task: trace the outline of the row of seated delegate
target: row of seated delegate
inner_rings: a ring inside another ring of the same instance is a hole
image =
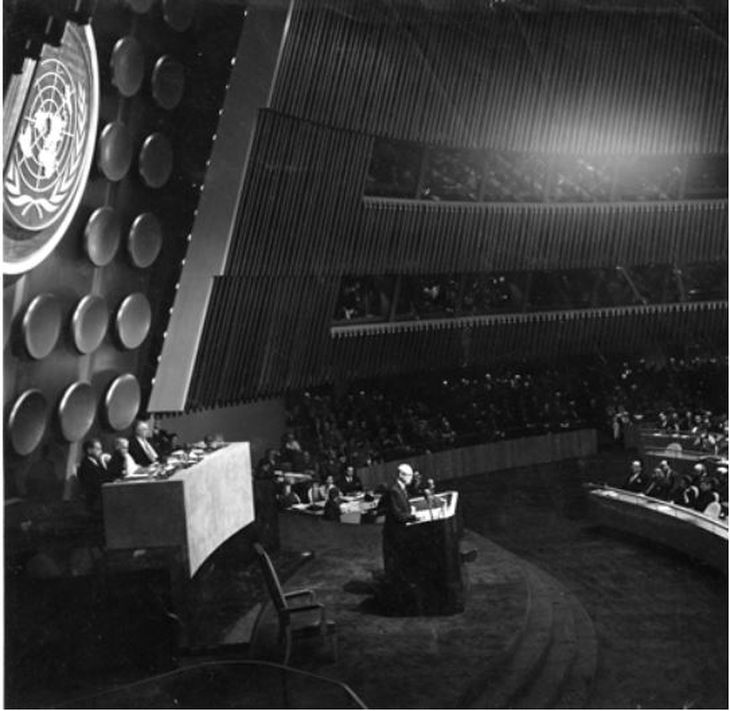
[[[436,374],[424,374],[357,383],[340,395],[329,387],[290,396],[287,404],[290,429],[282,438],[281,457],[296,470],[302,467],[339,475],[347,464],[359,467],[435,451],[517,437],[588,427],[611,431],[616,424],[649,421],[670,404],[693,420],[698,418],[712,428],[713,446],[726,442],[727,414],[721,411],[727,378],[727,359],[706,358],[693,360],[671,359],[663,365],[648,365],[645,361],[608,363],[588,359],[566,362],[560,367],[505,367],[487,372],[478,369]]]
[[[279,509],[286,510],[304,504],[311,510],[322,510],[325,519],[338,521],[343,511],[341,506],[354,498],[359,498],[368,503],[373,503],[372,514],[374,518],[382,514],[385,504],[383,496],[387,494],[387,487],[383,484],[374,491],[366,491],[352,466],[347,466],[342,476],[336,479],[332,474],[327,475],[321,483],[316,478],[296,484],[291,483],[284,475],[274,476],[276,483],[276,498]],[[437,493],[436,483],[433,478],[424,479],[416,469],[412,482],[407,488],[409,499]]]
[[[378,275],[346,276],[342,280],[333,318],[336,326],[354,322],[436,319],[481,315],[579,309],[699,301],[724,300],[727,293],[727,272],[723,264],[687,264],[680,270],[672,264],[606,269],[595,269],[420,275]]]
[[[695,510],[716,519],[726,519],[728,508],[728,470],[726,466],[717,466],[708,461],[695,463],[692,474],[679,475],[671,466],[668,460],[663,460],[653,470],[650,475],[645,474],[642,460],[634,460],[631,464],[631,470],[623,486],[626,490],[643,494]]]

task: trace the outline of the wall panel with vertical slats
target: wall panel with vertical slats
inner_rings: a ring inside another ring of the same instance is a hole
[[[646,12],[600,11],[536,6],[529,11],[509,3],[501,4],[464,0],[452,11],[402,0],[324,3],[319,0],[299,0],[294,13],[287,50],[272,106],[285,113],[347,129],[424,142],[525,151],[632,155],[638,153],[727,152],[727,15],[712,19],[718,24],[705,27],[678,3]]]
[[[427,330],[412,323],[332,340],[329,330],[343,275],[432,274],[594,268],[726,260],[727,256],[727,200],[711,200],[617,203],[445,203],[362,197],[375,137],[366,133],[282,114],[273,110],[261,110],[224,277],[216,278],[188,399],[189,407],[221,405],[267,396],[338,379],[443,368],[507,358],[631,348],[656,344],[652,318],[666,322],[667,343],[677,341],[679,312],[601,312],[574,318],[539,315],[529,322],[516,317],[488,325],[431,324]],[[711,342],[726,315],[694,305],[692,327],[703,324]],[[454,117],[447,113],[430,124],[443,140],[456,140],[440,129]],[[328,22],[317,14],[307,18],[313,30]],[[359,115],[357,108],[339,108],[348,121]],[[409,89],[413,102],[420,102],[417,85]],[[395,78],[405,70],[395,65],[389,68]],[[305,84],[290,90],[309,95]],[[389,32],[381,28],[374,36],[381,39]],[[332,121],[339,115],[332,105]]]
[[[365,135],[314,124],[262,110],[227,270],[231,275],[320,274],[469,271],[496,269],[514,270],[537,266],[569,268],[642,264],[690,259],[708,261],[727,258],[727,200],[710,200],[593,204],[473,204],[362,198],[363,179],[369,164],[372,139]]]

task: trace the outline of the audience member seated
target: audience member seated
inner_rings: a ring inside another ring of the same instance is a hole
[[[170,453],[174,452],[180,449],[182,446],[180,442],[179,435],[176,433],[171,433],[169,437],[169,442],[168,446],[170,450]]]
[[[302,447],[293,432],[287,432],[284,437],[282,448],[282,459],[290,463],[294,467],[298,466],[302,458]]]
[[[339,482],[338,486],[341,492],[345,496],[358,493],[363,491],[363,486],[352,465],[347,466],[343,475]]]
[[[148,466],[158,460],[158,453],[150,443],[148,439],[150,433],[148,424],[142,420],[137,420],[134,425],[132,438],[131,436],[129,440],[129,453],[134,460],[139,466],[144,467]]]
[[[321,464],[320,470],[325,477],[328,476],[338,477],[342,469],[343,464],[337,456],[335,450],[332,448],[328,448]]]
[[[694,438],[691,445],[692,449],[703,452],[713,453],[717,453],[717,442],[714,436],[704,427],[694,433]]]
[[[207,451],[213,451],[220,448],[224,445],[224,439],[221,433],[210,433],[205,435],[203,440],[204,446]]]
[[[643,466],[640,460],[634,460],[631,464],[631,470],[623,486],[624,489],[634,492],[640,492],[645,490],[649,482],[645,479],[643,471]]]
[[[299,461],[294,467],[294,472],[305,474],[311,476],[314,480],[319,480],[320,476],[320,464],[314,460],[308,450],[304,450],[301,455],[301,459]]]
[[[724,466],[721,466],[716,468],[715,475],[718,481],[718,492],[721,504],[727,504],[728,500],[728,468]]]
[[[670,495],[679,483],[680,478],[678,472],[671,467],[667,459],[660,460],[659,466],[663,473],[663,481]]]
[[[438,427],[438,433],[441,443],[447,446],[453,445],[457,436],[455,431],[446,417],[441,417]]]
[[[161,457],[165,457],[172,453],[177,445],[177,437],[176,433],[172,433],[160,428],[158,424],[155,424],[153,428],[150,440],[152,446],[156,452]]]
[[[300,471],[307,450],[323,475],[332,474],[337,480],[345,465],[364,466],[439,450],[581,427],[595,427],[611,433],[620,442],[631,423],[658,422],[665,432],[689,432],[698,423],[714,438],[719,452],[722,429],[727,430],[727,414],[710,415],[726,408],[722,394],[726,392],[727,360],[713,358],[669,359],[659,363],[616,361],[586,357],[547,366],[505,365],[487,372],[477,367],[448,372],[355,382],[343,394],[335,394],[330,387],[290,396],[287,402],[289,432],[285,437],[285,446],[291,448],[290,459],[301,449]],[[677,484],[676,477],[670,473],[670,487]]]
[[[277,496],[277,502],[280,509],[284,510],[301,503],[301,499],[296,493],[292,491],[292,485],[288,482],[284,482],[282,490]]]
[[[655,467],[649,483],[644,491],[645,494],[654,498],[666,500],[670,497],[671,486],[666,479],[665,474],[661,467]]]
[[[340,490],[336,486],[332,486],[328,492],[324,508],[324,518],[327,520],[336,521],[340,521],[342,499]]]
[[[324,483],[320,484],[313,484],[308,491],[308,495],[309,503],[312,504],[320,502],[326,502],[331,489],[335,488],[334,477],[329,474],[325,479]]]
[[[425,482],[420,471],[414,468],[411,481],[406,488],[406,492],[409,498],[416,498],[424,495]]]
[[[718,502],[719,504],[719,497],[716,491],[714,491],[714,481],[708,477],[700,479],[698,486],[699,488],[699,494],[694,502],[693,508],[698,511],[703,512],[711,503]]]
[[[691,477],[685,475],[680,477],[678,485],[670,493],[670,501],[675,504],[687,507],[692,507],[692,504],[699,492],[696,488],[693,491]]]
[[[259,479],[271,479],[275,476],[274,472],[279,468],[279,454],[277,450],[272,448],[266,450],[265,457],[261,459],[257,465],[255,475]]]
[[[694,483],[692,479],[688,477],[687,480],[687,485],[681,495],[681,499],[680,504],[688,508],[695,508],[696,501],[700,493],[698,485]]]
[[[114,479],[120,479],[135,473],[139,467],[129,452],[130,444],[126,438],[116,438],[114,442],[114,450],[108,464],[109,475]]]
[[[107,468],[106,461],[108,457],[104,455],[100,439],[94,438],[84,442],[83,446],[84,456],[77,468],[77,477],[87,509],[90,513],[101,514],[101,488],[102,484],[112,480]]]
[[[723,518],[723,513],[722,506],[719,500],[719,494],[714,493],[715,500],[709,503],[703,512],[705,515],[710,517],[714,519],[719,519]]]

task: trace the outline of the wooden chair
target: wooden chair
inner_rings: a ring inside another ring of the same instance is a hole
[[[326,618],[325,606],[317,601],[313,590],[307,589],[284,592],[275,569],[265,549],[259,543],[255,543],[254,548],[259,560],[267,588],[278,617],[278,641],[284,648],[283,664],[288,665],[294,641],[301,639],[309,639],[320,637],[323,643],[330,638],[333,661],[337,660],[336,623]],[[308,603],[292,606],[291,601],[308,597]],[[313,615],[318,612],[317,619],[313,622]]]

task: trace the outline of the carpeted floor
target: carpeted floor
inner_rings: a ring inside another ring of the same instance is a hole
[[[339,658],[336,664],[319,655],[307,657],[308,649],[292,662],[296,665],[348,683],[370,708],[457,708],[521,630],[527,606],[525,580],[517,559],[482,537],[467,533],[467,543],[478,550],[478,559],[469,565],[470,591],[466,612],[457,615],[437,617],[387,617],[378,610],[368,589],[380,564],[381,528],[374,526],[346,526],[291,513],[279,519],[283,546],[306,544],[314,550],[316,558],[297,572],[287,583],[290,588],[312,587],[325,604],[338,626]],[[266,641],[274,638],[273,619],[270,615],[262,624],[262,643],[255,656],[265,654]]]
[[[520,560],[532,562],[573,593],[591,617],[598,640],[598,663],[590,703],[593,708],[727,708],[727,579],[670,550],[593,526],[587,515],[581,484],[590,479],[610,482],[623,475],[625,453],[582,462],[578,461],[472,477],[443,484],[460,491],[463,517],[472,544],[479,549],[479,560],[469,565],[472,586],[466,613],[443,618],[392,618],[379,614],[368,592],[375,572],[381,567],[380,527],[339,525],[292,514],[281,517],[282,549],[274,561],[287,587],[315,587],[338,624],[341,654],[335,664],[319,648],[307,648],[293,661],[297,666],[346,682],[373,708],[459,708],[483,685],[485,673],[523,630],[528,593]],[[243,608],[266,598],[257,568],[244,566],[234,553],[212,559],[198,582],[201,631],[214,641],[241,620]],[[74,695],[139,678],[140,672],[123,666],[108,677],[57,675],[34,685],[31,677],[15,699],[22,706],[45,706]],[[194,698],[224,707],[232,703],[224,683],[215,685],[216,694],[207,696],[205,684],[193,684]],[[266,642],[273,632],[270,617],[262,620],[256,655],[276,654]],[[293,707],[317,706],[317,695],[304,694]],[[308,563],[300,554],[306,548],[316,552]]]
[[[598,638],[599,662],[591,701],[593,708],[728,708],[727,580],[718,573],[675,552],[649,542],[595,527],[586,515],[580,484],[589,480],[616,482],[623,476],[628,455],[621,451],[615,455],[606,454],[588,462],[573,462],[460,480],[452,483],[461,491],[466,525],[544,569],[575,594],[593,620]]]

